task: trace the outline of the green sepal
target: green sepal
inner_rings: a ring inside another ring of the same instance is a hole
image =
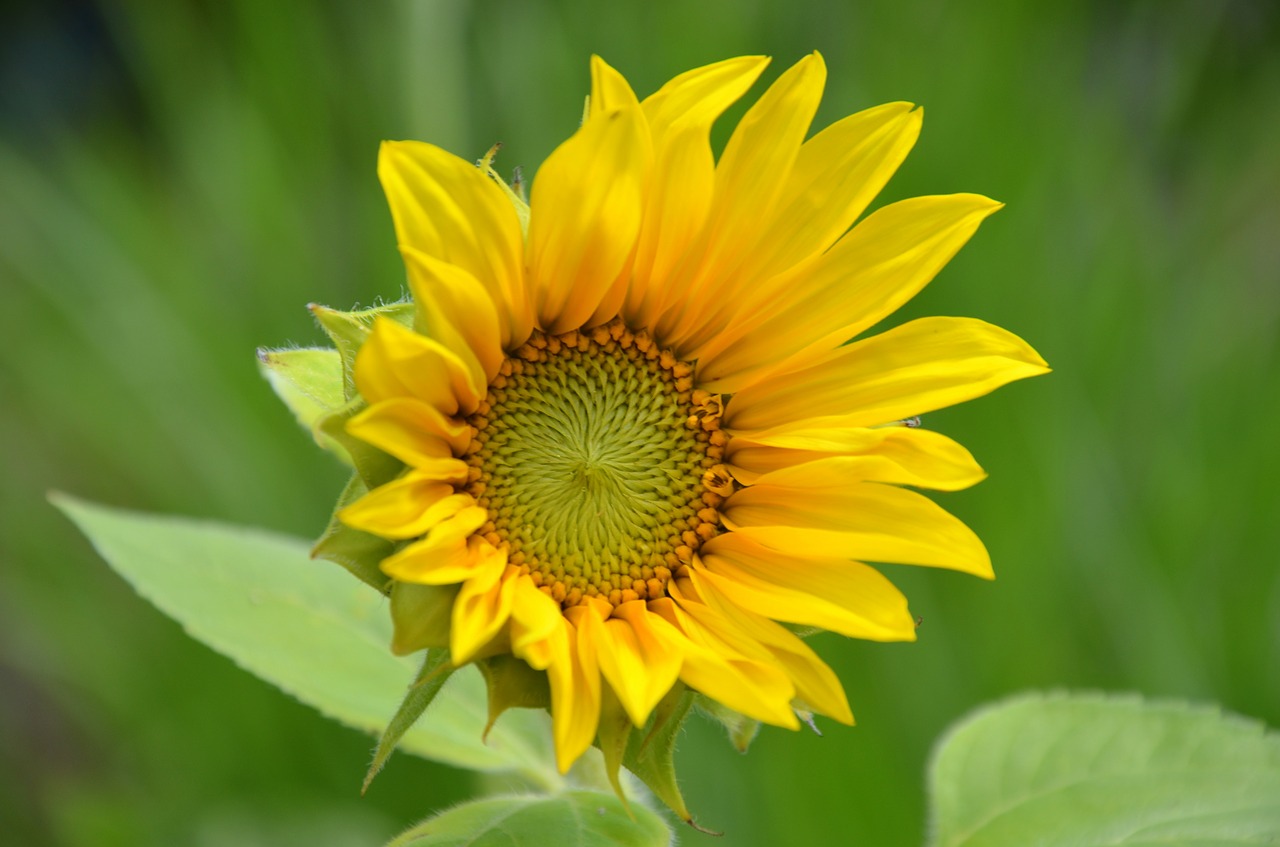
[[[359,474],[354,474],[343,490],[327,527],[311,551],[312,558],[324,559],[341,565],[362,581],[384,594],[389,590],[390,579],[379,569],[380,562],[394,552],[394,542],[348,527],[338,519],[337,512],[364,495],[368,490]]]
[[[391,649],[395,655],[407,655],[423,649],[448,647],[449,643],[453,604],[461,585],[428,585],[395,581],[390,590],[390,610],[393,626]]]
[[[362,784],[362,794],[366,791],[393,751],[403,735],[408,731],[434,699],[455,669],[449,660],[449,652],[444,649],[428,650],[418,675],[410,686],[400,706],[383,733],[375,750],[373,759]]]
[[[310,303],[308,308],[334,344],[340,357],[343,392],[344,399],[350,400],[358,394],[354,384],[354,364],[356,355],[366,339],[376,319],[381,316],[390,318],[408,326],[413,325],[414,305],[410,302],[399,302],[362,310],[342,311]]]
[[[551,705],[549,684],[545,672],[535,670],[522,660],[509,654],[497,654],[476,663],[486,682],[488,697],[488,719],[485,729],[486,736],[502,713],[511,708],[544,708],[549,710]]]
[[[750,745],[757,735],[761,725],[760,721],[748,717],[706,696],[698,694],[695,700],[699,710],[718,722],[724,727],[733,746],[740,753],[746,753]]]
[[[366,409],[367,405],[362,398],[356,397],[338,409],[319,419],[318,426],[322,433],[340,444],[350,456],[352,465],[369,490],[393,480],[405,467],[403,462],[349,434],[346,429],[347,422]]]
[[[631,732],[622,764],[645,783],[663,803],[685,822],[697,828],[678,788],[673,759],[676,738],[694,702],[694,693],[678,682],[658,704],[644,729]]]
[[[492,165],[501,144],[492,147],[483,158],[477,162],[477,166],[498,184],[514,207],[523,233],[527,237],[530,213],[530,209],[525,192],[525,186],[520,169],[517,166],[510,184],[501,177]]]
[[[614,791],[628,812],[632,813],[619,777],[619,772],[626,756],[627,749],[633,733],[633,726],[625,710],[608,682],[601,685],[601,710],[596,742],[603,755],[606,775]]]
[[[319,424],[322,419],[343,406],[346,401],[343,383],[343,366],[338,351],[327,348],[304,348],[273,350],[258,348],[257,355],[260,372],[303,427],[308,429],[319,446],[335,455],[349,466],[353,462],[346,449],[333,438],[321,430]]]

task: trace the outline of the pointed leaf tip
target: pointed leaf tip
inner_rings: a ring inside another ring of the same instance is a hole
[[[444,649],[428,650],[420,671],[408,690],[400,706],[383,733],[375,750],[373,759],[362,783],[361,794],[365,793],[376,776],[381,770],[403,736],[419,718],[434,699],[455,669],[449,661],[449,652]]]

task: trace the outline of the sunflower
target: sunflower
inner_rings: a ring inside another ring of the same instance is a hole
[[[811,627],[881,642],[916,638],[905,598],[870,562],[928,565],[992,577],[989,555],[973,532],[915,489],[958,490],[985,476],[965,448],[912,418],[1047,370],[1044,361],[1018,336],[967,318],[923,318],[850,343],[920,290],[1000,204],[976,194],[929,196],[893,203],[857,220],[914,145],[922,112],[908,103],[890,103],[851,115],[805,139],[825,84],[825,63],[814,53],[784,72],[745,113],[717,161],[708,138],[713,122],[757,80],[768,59],[740,57],[682,73],[642,102],[616,70],[594,57],[590,103],[582,125],[538,170],[528,199],[496,176],[487,157],[478,166],[423,142],[390,142],[381,147],[379,165],[413,299],[409,313],[378,315],[360,344],[351,375],[360,409],[345,420],[345,436],[395,461],[379,485],[357,484],[338,513],[340,524],[382,543],[377,564],[390,585],[397,652],[447,646],[451,666],[482,662],[500,708],[536,702],[539,684],[549,697],[555,752],[562,771],[619,724],[643,728],[675,691],[690,690],[751,720],[794,729],[813,712],[850,725],[853,716],[837,678],[797,633]],[[527,680],[528,694],[513,694],[511,680]]]

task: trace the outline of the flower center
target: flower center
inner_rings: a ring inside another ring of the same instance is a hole
[[[660,349],[645,333],[633,333],[617,321],[593,330],[550,336],[537,332],[503,363],[478,411],[469,420],[477,433],[466,461],[472,467],[466,489],[491,516],[481,533],[492,543],[507,550],[509,562],[527,572],[541,589],[567,608],[592,595],[614,603],[662,597],[671,574],[690,561],[694,550],[717,532],[725,472],[720,463],[726,438],[719,428],[720,398],[692,389],[692,367]]]

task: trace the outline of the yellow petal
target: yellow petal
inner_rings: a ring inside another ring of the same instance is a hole
[[[682,340],[694,329],[703,330],[701,323],[733,289],[737,274],[755,259],[755,250],[773,208],[786,183],[820,99],[825,82],[827,69],[817,53],[807,56],[781,75],[742,118],[727,144],[715,171],[714,198],[700,239],[670,282],[677,297],[657,322],[654,333],[664,342],[682,350]]]
[[[609,111],[639,108],[639,103],[635,94],[624,77],[598,56],[593,56],[591,61],[592,81],[592,91],[589,99],[590,115],[597,116]],[[583,324],[589,327],[607,322],[618,315],[628,287],[630,275],[625,265],[623,271],[617,275],[613,282],[604,292],[594,310]],[[647,135],[647,131],[642,131],[642,135]]]
[[[948,406],[985,394],[1008,382],[1048,372],[1048,366],[1030,346],[1010,332],[976,319],[935,317],[919,319],[831,352],[815,363],[794,373],[779,371],[735,394],[725,411],[723,426],[734,429],[764,429],[801,419],[840,416],[842,426],[874,426]]]
[[[632,327],[650,327],[663,309],[684,292],[670,282],[673,270],[700,231],[711,204],[715,178],[715,164],[708,134],[714,121],[752,85],[769,61],[764,57],[740,57],[690,71],[671,80],[642,104],[654,142],[655,157],[630,287],[627,292],[624,313]]]
[[[483,562],[488,544],[478,537],[469,537],[488,520],[487,511],[479,506],[462,507],[457,513],[433,527],[425,539],[409,545],[394,555],[383,560],[380,566],[384,573],[401,581],[440,585],[461,582],[472,576]]]
[[[653,709],[677,681],[683,658],[679,639],[669,632],[669,624],[647,611],[644,601],[636,600],[615,607],[612,617],[605,621],[598,651],[601,672],[617,695],[633,724],[638,727],[643,726]]]
[[[819,471],[817,466],[853,461],[837,457],[777,471],[765,476],[756,484],[735,493],[720,508],[726,526],[768,548],[804,558],[853,558],[871,561],[944,567],[992,578],[989,555],[977,536],[964,524],[924,496],[905,489],[874,482],[849,482],[832,478],[839,472],[839,463]],[[812,472],[811,483],[803,477]]]
[[[470,495],[456,494],[453,486],[416,471],[411,471],[400,478],[370,491],[358,500],[338,512],[339,519],[350,527],[391,539],[405,539],[419,536],[474,502]]]
[[[840,345],[893,312],[925,286],[972,236],[982,221],[1003,205],[974,193],[908,199],[877,210],[820,257],[755,287],[738,314],[738,324],[700,352],[698,380],[713,391],[735,391],[785,364],[785,370],[796,370],[808,360],[784,361],[801,351],[816,357]]]
[[[602,113],[591,117],[574,135],[555,150],[538,171],[531,190],[529,236],[529,276],[538,325],[551,335],[582,327],[630,265],[640,224],[645,176],[651,154],[648,136],[638,107]]]
[[[790,705],[795,689],[787,676],[770,662],[759,658],[763,648],[757,651],[757,658],[749,658],[730,645],[669,598],[649,602],[649,609],[664,619],[685,637],[684,656],[679,678],[692,688],[744,715],[774,725],[795,729],[800,726]]]
[[[562,636],[556,639],[555,655],[547,670],[552,702],[553,736],[560,773],[566,773],[572,765],[592,744],[598,726],[601,702],[600,677],[595,648],[602,622],[595,611],[586,606],[578,606],[566,611],[566,618],[562,618]],[[578,624],[571,623],[568,617],[573,617]]]
[[[550,641],[556,633],[560,632],[562,615],[559,605],[549,596],[538,589],[526,574],[518,579],[512,606],[510,634],[513,654],[523,659],[536,670],[545,670],[552,658]]]
[[[803,428],[793,425],[772,430],[770,434],[746,434],[732,437],[726,449],[725,463],[741,483],[749,485],[758,481],[762,475],[773,471],[822,459],[857,455],[863,460],[849,465],[850,479],[886,482],[950,491],[969,487],[985,478],[985,473],[963,446],[938,433],[914,427],[848,428],[825,426]]]
[[[441,261],[410,247],[402,246],[401,251],[406,264],[410,288],[417,305],[425,334],[438,340],[469,364],[473,359],[478,372],[474,375],[476,384],[487,385],[497,373],[505,355],[500,343],[501,337],[497,310],[490,296],[478,280],[463,268]]]
[[[641,104],[655,139],[659,138],[676,124],[684,122],[692,115],[697,115],[696,122],[708,126],[729,106],[736,102],[756,80],[770,61],[766,56],[744,56],[729,59],[690,70],[674,77]]]
[[[411,465],[438,466],[437,460],[464,452],[473,436],[471,427],[441,413],[437,408],[411,397],[399,397],[382,401],[366,409],[348,422],[346,428],[348,433]]]
[[[837,121],[804,143],[775,213],[756,252],[755,278],[763,279],[827,249],[846,232],[905,159],[919,136],[922,112],[909,103],[895,102],[871,108]]]
[[[399,243],[461,268],[488,287],[488,293],[498,308],[502,326],[502,346],[512,350],[527,338],[532,325],[532,312],[524,286],[522,266],[523,235],[515,209],[498,185],[474,165],[432,145],[418,142],[385,142],[379,154],[378,172],[389,202]]]
[[[495,637],[506,624],[511,613],[517,584],[518,569],[506,565],[506,553],[491,547],[486,560],[479,564],[477,574],[466,581],[459,592],[453,606],[450,636],[451,661],[456,667],[464,664]]]
[[[715,611],[714,626],[721,628],[731,637],[746,638],[763,645],[786,672],[794,684],[797,698],[815,711],[848,725],[853,725],[853,717],[843,690],[835,674],[803,641],[783,627],[762,616],[744,610],[722,595],[695,570],[691,570],[690,580],[709,610]]]
[[[590,99],[590,112],[592,116],[615,110],[638,106],[637,97],[624,77],[597,55],[592,55],[591,60],[591,71],[592,85]]]
[[[709,582],[725,597],[745,609],[776,620],[814,626],[849,636],[880,641],[915,640],[915,628],[905,597],[888,579],[866,564],[845,559],[799,558],[765,548],[736,532],[723,533],[702,546],[697,564],[703,582]]]
[[[357,356],[354,369],[356,385],[362,395],[371,405],[394,398],[411,397],[433,406],[445,415],[468,414],[473,411],[485,394],[486,386],[476,384],[472,373],[458,356],[437,341],[423,336],[391,319],[379,317]]]

